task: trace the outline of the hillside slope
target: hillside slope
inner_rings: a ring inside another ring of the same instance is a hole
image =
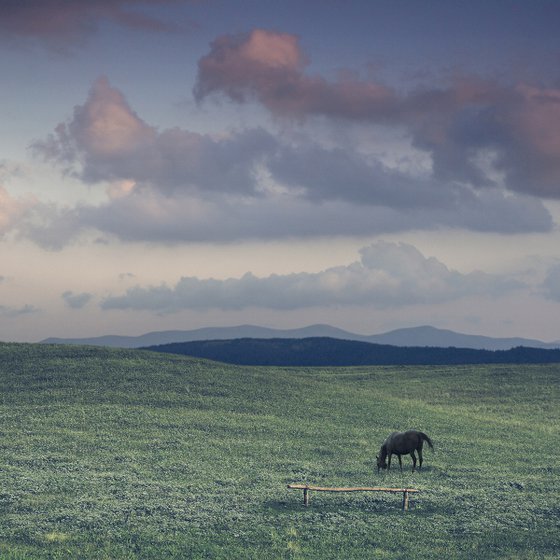
[[[0,556],[2,560],[63,558],[173,560],[212,558],[229,560],[374,558],[399,559],[554,558],[560,546],[557,495],[549,490],[559,486],[557,427],[560,423],[560,365],[512,366],[308,368],[238,367],[167,354],[88,347],[0,344],[0,404],[2,461],[0,471]],[[381,443],[390,431],[411,427],[425,430],[434,440],[435,452],[424,450],[424,471],[411,474],[409,457],[402,458],[406,469],[377,474],[374,461]],[[423,491],[413,497],[409,513],[401,513],[399,497],[387,494],[312,494],[310,508],[302,507],[300,493],[285,488],[290,481],[332,486],[411,486]]]

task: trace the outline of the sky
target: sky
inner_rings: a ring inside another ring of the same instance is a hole
[[[248,324],[292,329],[323,322],[364,335],[423,325],[497,337],[518,336],[560,341],[560,2],[553,0],[430,0],[88,0],[3,0],[0,6],[0,108],[0,340],[36,342],[48,337],[88,337],[110,334],[137,335],[153,331]]]

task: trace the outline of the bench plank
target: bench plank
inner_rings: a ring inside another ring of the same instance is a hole
[[[395,493],[406,492],[419,492],[419,490],[410,488],[394,488],[372,487],[322,487],[309,485],[297,484],[288,484],[288,488],[293,489],[304,489],[317,491],[338,492],[370,491],[389,492]]]

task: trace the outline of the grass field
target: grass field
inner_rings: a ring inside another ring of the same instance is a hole
[[[0,556],[1,560],[41,558],[118,559],[222,558],[235,559],[299,558],[402,559],[545,559],[560,558],[560,365],[415,367],[299,368],[257,368],[229,366],[176,356],[136,351],[78,347],[0,344]],[[383,439],[393,429],[419,428],[434,439],[435,454],[425,447],[423,472],[410,473],[410,458],[405,458],[406,472],[376,473],[375,456]],[[309,508],[303,507],[301,492],[285,488],[290,481],[331,486],[412,486],[423,492],[412,496],[409,512],[400,511],[400,495],[313,493]]]

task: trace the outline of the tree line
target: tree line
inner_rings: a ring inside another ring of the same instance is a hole
[[[489,350],[449,347],[404,347],[322,337],[287,339],[282,338],[268,339],[242,338],[238,339],[195,341],[146,347],[149,350],[185,355],[241,365],[310,366],[406,365],[445,365],[510,363],[514,364],[531,363],[549,363],[560,362],[560,349],[542,349],[519,346],[508,350]]]

